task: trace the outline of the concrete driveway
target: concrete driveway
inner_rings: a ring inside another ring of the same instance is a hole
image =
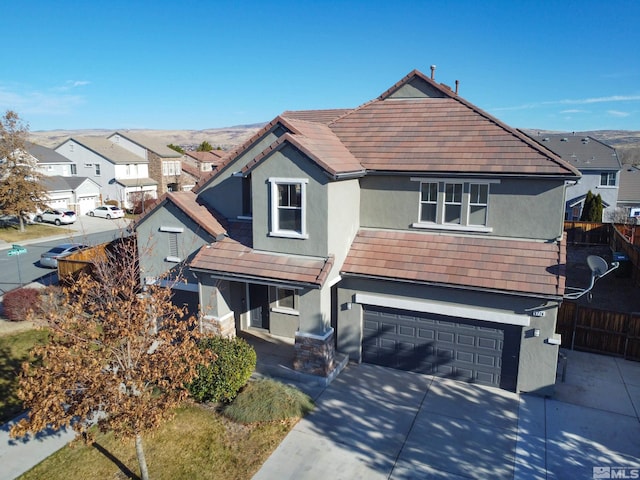
[[[568,352],[567,377],[552,400],[365,364],[348,366],[317,398],[316,411],[298,423],[255,476],[255,480],[278,479],[445,479],[539,479],[594,478],[594,468],[617,467],[640,470],[640,363],[576,352]]]

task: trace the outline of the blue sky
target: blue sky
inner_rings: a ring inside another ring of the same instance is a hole
[[[513,127],[573,131],[604,129],[640,130],[640,0],[578,1],[561,0],[355,1],[268,0],[260,1],[162,1],[22,0],[3,3],[0,9],[3,18],[0,84],[0,110],[15,109],[33,130],[96,128],[206,129],[269,121],[284,110],[354,107],[376,97],[415,68],[429,75],[431,65],[437,65],[436,80],[452,86],[459,80],[461,96]]]

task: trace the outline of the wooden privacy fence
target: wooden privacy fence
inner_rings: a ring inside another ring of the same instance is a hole
[[[564,301],[561,305],[558,313],[557,330],[562,336],[562,347],[565,348],[607,354],[622,357],[626,359],[640,361],[640,314],[630,314],[607,311],[581,306],[575,303]]]
[[[564,221],[564,230],[567,235],[567,240],[568,244],[601,244],[605,245],[609,243],[611,228],[611,224],[607,224],[598,222],[597,222]]]

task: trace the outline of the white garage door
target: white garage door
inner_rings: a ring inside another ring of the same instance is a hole
[[[78,215],[84,215],[95,208],[97,201],[97,197],[93,196],[88,197],[78,197]]]

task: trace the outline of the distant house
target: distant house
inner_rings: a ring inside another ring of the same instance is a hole
[[[618,197],[618,207],[622,213],[622,217],[617,220],[622,221],[631,218],[635,219],[636,223],[640,224],[640,168],[637,166],[627,165],[623,165],[620,175],[620,183]]]
[[[182,187],[181,168],[183,155],[167,146],[165,142],[156,139],[137,132],[124,131],[119,131],[107,137],[110,141],[138,156],[148,162],[148,167],[149,177],[157,182],[157,190],[159,196],[169,191],[181,191]]]
[[[215,169],[221,162],[226,152],[222,150],[212,150],[210,151],[189,151],[185,152],[185,162],[196,167],[199,171],[208,173]]]
[[[79,215],[87,214],[97,206],[100,193],[100,188],[98,184],[90,178],[84,177],[68,177],[56,175],[54,176],[44,176],[43,181],[48,193],[47,205],[52,208],[57,209],[69,209],[74,211]]]
[[[585,198],[589,190],[594,195],[600,195],[604,204],[603,222],[613,222],[619,194],[621,163],[615,149],[589,136],[570,134],[544,134],[532,138],[558,155],[581,172],[582,176],[579,181],[568,185],[565,206],[565,220],[579,220],[581,216]]]
[[[100,196],[100,185],[87,177],[77,175],[77,164],[52,149],[29,142],[26,142],[26,149],[28,153],[35,161],[36,168],[43,176],[43,182],[48,192],[47,205],[52,208],[73,210],[80,215],[87,213],[98,205]]]
[[[142,283],[169,281],[176,270],[184,269],[185,278],[177,287],[188,290],[199,311],[203,327],[224,335],[253,330],[294,340],[295,354],[290,367],[328,379],[338,366],[337,351],[355,362],[366,362],[514,390],[550,394],[555,383],[559,340],[555,323],[565,287],[566,243],[563,234],[565,183],[579,180],[579,170],[527,136],[497,120],[433,79],[414,70],[372,101],[348,110],[286,112],[272,120],[242,145],[227,154],[221,164],[191,192],[169,193],[138,220],[136,227]]]
[[[118,145],[109,139],[97,137],[71,137],[55,148],[56,152],[69,159],[77,165],[77,171],[80,176],[88,177],[100,186],[101,197],[100,203],[110,200],[116,200],[121,207],[126,209],[133,208],[135,201],[141,197],[157,198],[157,181],[149,177],[148,160]]]

